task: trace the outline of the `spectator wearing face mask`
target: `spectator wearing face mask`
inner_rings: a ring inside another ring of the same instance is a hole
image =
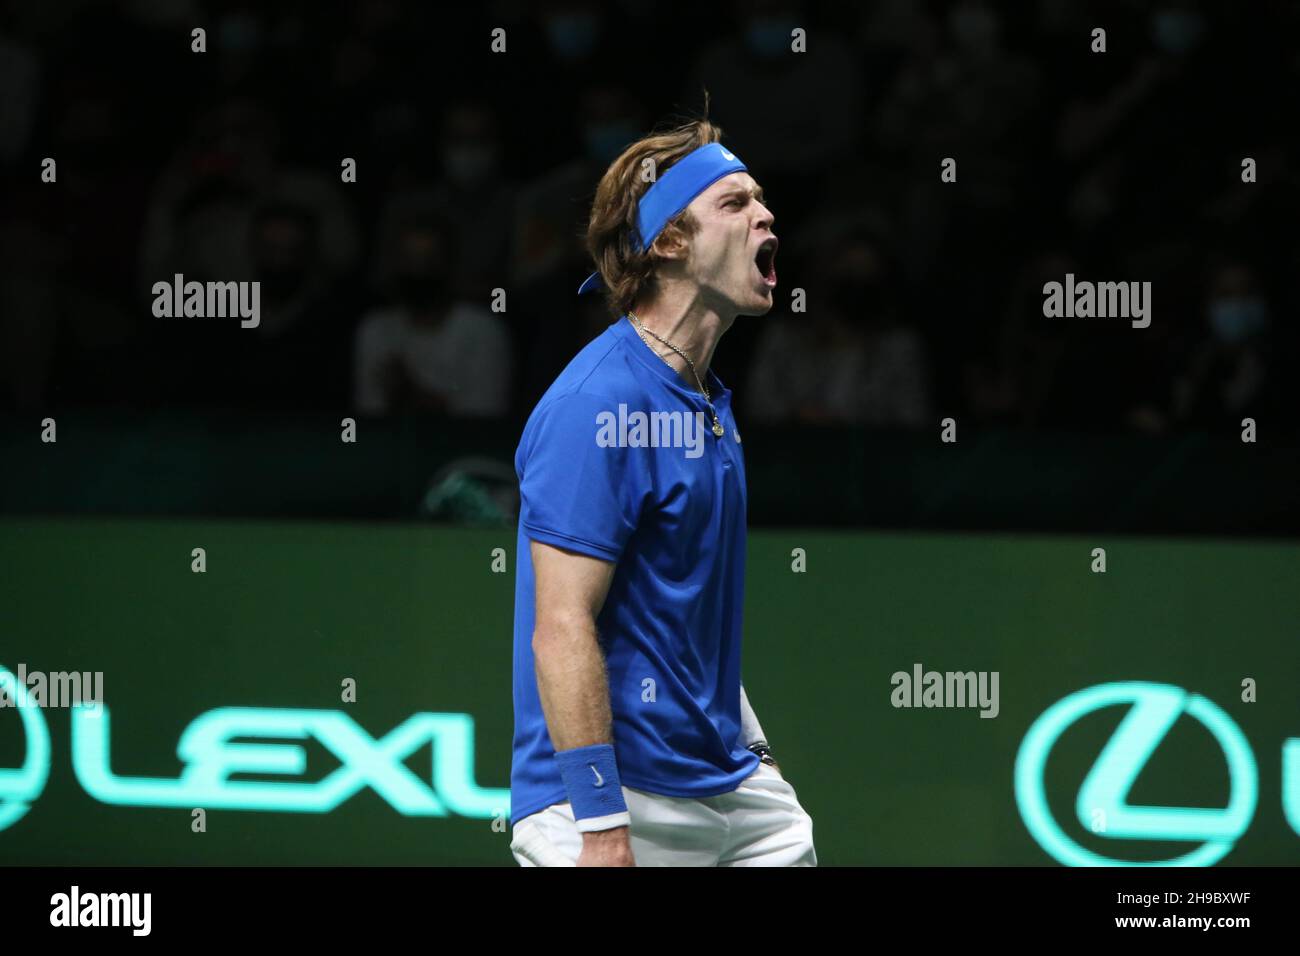
[[[591,67],[593,59],[599,56],[608,38],[605,34],[605,14],[600,5],[589,0],[546,0],[536,13],[553,69],[580,73]]]
[[[249,231],[249,252],[254,278],[259,284],[259,324],[249,330],[231,324],[204,344],[209,357],[228,349],[228,361],[220,363],[224,374],[236,367],[238,388],[219,387],[216,392],[239,404],[250,404],[261,408],[336,405],[346,400],[348,317],[344,287],[322,259],[320,224],[313,210],[290,202],[270,202],[256,209]]]
[[[681,93],[689,102],[707,87],[719,123],[727,130],[732,146],[756,168],[762,169],[769,194],[789,199],[809,170],[824,169],[852,155],[862,124],[863,72],[853,48],[832,29],[815,30],[808,6],[795,0],[739,0],[732,6],[735,31],[700,49]],[[794,30],[802,28],[807,52],[793,51]]]
[[[454,269],[449,225],[432,217],[408,224],[401,230],[391,277],[392,305],[375,310],[363,319],[356,334],[354,406],[365,415],[385,415],[400,412],[433,412],[458,417],[499,416],[506,412],[510,374],[510,350],[507,332],[494,312],[458,299],[448,284]]]
[[[624,20],[617,9],[591,0],[543,0],[531,7],[536,26],[541,35],[539,67],[545,71],[548,93],[559,102],[571,102],[593,77],[618,71],[625,51],[618,40],[627,34]]]
[[[226,279],[248,274],[250,267],[249,224],[257,209],[270,202],[290,203],[311,212],[317,224],[321,261],[336,275],[352,271],[360,255],[360,235],[337,179],[283,157],[284,137],[278,114],[254,97],[232,94],[208,112],[197,114],[188,141],[177,150],[153,188],[141,240],[139,279],[144,287],[175,272]]]
[[[589,212],[592,184],[626,146],[637,139],[644,124],[640,107],[627,88],[619,84],[602,83],[589,86],[579,97],[576,119],[581,138],[581,153],[556,168],[549,170],[522,186],[516,203],[511,262],[511,283],[516,286],[543,283],[551,278],[562,278],[565,288],[587,268],[588,259],[583,240],[585,218]]]
[[[1270,405],[1274,383],[1270,371],[1269,325],[1271,321],[1270,308],[1250,267],[1235,263],[1218,268],[1211,282],[1204,313],[1206,331],[1191,353],[1174,387],[1174,416],[1181,422],[1208,428],[1239,428],[1242,417],[1257,417]]]
[[[460,263],[455,281],[457,294],[486,297],[488,290],[498,285],[507,263],[514,199],[514,188],[503,178],[500,130],[496,115],[483,102],[465,101],[450,106],[443,120],[436,166],[430,167],[436,178],[406,184],[388,193],[377,224],[378,251],[375,257],[381,272],[383,263],[389,262],[403,222],[428,214],[447,221],[453,230]]]

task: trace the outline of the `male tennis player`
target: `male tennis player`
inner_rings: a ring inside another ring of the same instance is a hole
[[[741,637],[746,535],[746,472],[728,390],[709,367],[717,342],[738,316],[768,313],[776,284],[774,219],[744,163],[720,144],[720,130],[701,120],[632,144],[611,165],[598,184],[586,241],[599,269],[581,285],[580,294],[604,287],[615,322],[576,356],[539,401],[527,423],[515,458],[521,491],[513,660],[512,852],[523,866],[735,865],[816,865],[811,820],[778,770],[741,686]]]

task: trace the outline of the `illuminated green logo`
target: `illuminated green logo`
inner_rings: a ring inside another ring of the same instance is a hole
[[[182,734],[176,750],[184,769],[177,778],[135,777],[115,774],[110,767],[110,709],[101,706],[72,708],[72,757],[75,776],[89,795],[102,802],[115,805],[326,813],[368,786],[401,814],[412,816],[489,818],[509,814],[510,790],[479,787],[474,780],[474,721],[470,715],[458,713],[417,713],[380,739],[375,739],[343,711],[228,707],[211,710],[194,719]],[[21,770],[0,770],[0,830],[20,819],[43,789],[51,763],[49,733],[38,707],[20,707],[27,738],[27,757]],[[317,740],[338,759],[340,766],[320,780],[255,781],[230,779],[238,774],[301,776],[306,770],[307,751],[297,743],[253,743],[244,738],[290,741]],[[405,760],[426,744],[432,744],[431,778],[427,782],[405,766]],[[0,677],[15,698],[23,692],[12,675],[0,667]]]
[[[1142,865],[1211,866],[1227,854],[1251,822],[1257,804],[1258,776],[1254,756],[1244,735],[1228,714],[1208,699],[1171,685],[1140,682],[1117,682],[1090,687],[1058,701],[1038,718],[1022,741],[1015,765],[1015,792],[1020,813],[1031,834],[1046,851],[1063,864],[1075,866]],[[1132,706],[1090,770],[1077,796],[1075,811],[1085,829],[1098,817],[1106,822],[1100,835],[1108,839],[1200,842],[1197,848],[1173,859],[1139,862],[1111,859],[1089,851],[1067,836],[1051,815],[1044,788],[1044,770],[1050,750],[1064,731],[1092,711],[1124,703]],[[1129,805],[1127,798],[1135,781],[1178,717],[1185,713],[1201,722],[1213,734],[1227,761],[1231,792],[1226,809]],[[1283,798],[1289,823],[1300,832],[1296,793],[1300,763],[1299,739],[1285,744]]]
[[[29,700],[26,689],[11,672],[0,665],[0,685],[9,699],[15,702],[25,731],[26,753],[22,767],[18,769],[0,769],[0,830],[5,829],[23,817],[44,789],[50,769],[50,739],[48,729],[40,709]]]

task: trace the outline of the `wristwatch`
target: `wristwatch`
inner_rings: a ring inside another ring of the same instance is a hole
[[[776,762],[772,754],[771,749],[765,740],[759,740],[749,745],[747,749],[759,756],[760,762],[770,765],[775,766]]]

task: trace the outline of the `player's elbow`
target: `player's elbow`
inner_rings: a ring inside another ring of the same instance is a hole
[[[532,649],[535,656],[570,652],[576,647],[595,640],[595,624],[590,614],[574,611],[556,611],[538,617],[533,633],[532,642]]]

